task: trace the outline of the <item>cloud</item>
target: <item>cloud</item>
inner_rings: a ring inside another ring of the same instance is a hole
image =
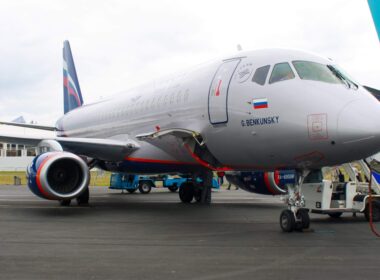
[[[3,39],[0,48],[1,61],[0,66],[0,119],[10,120],[22,114],[41,123],[53,124],[62,111],[62,42],[66,39],[70,40],[85,102],[90,102],[154,78],[210,59],[234,51],[238,43],[246,50],[266,47],[284,47],[304,49],[333,58],[362,83],[379,88],[380,57],[379,44],[366,1],[345,0],[317,1],[252,1],[239,0],[231,1],[176,1],[172,0],[156,1],[143,0],[139,1],[75,1],[71,0],[59,1],[38,0],[34,1],[9,1],[3,1],[0,13],[0,33]]]

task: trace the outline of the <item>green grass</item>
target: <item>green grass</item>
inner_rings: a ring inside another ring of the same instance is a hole
[[[0,185],[14,185],[15,181],[15,177],[21,178],[21,182],[22,186],[27,184],[26,173],[25,171],[0,171]],[[103,172],[91,171],[91,177],[90,186],[109,186],[111,173],[109,172]]]

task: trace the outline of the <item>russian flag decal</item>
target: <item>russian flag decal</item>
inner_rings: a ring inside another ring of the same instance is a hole
[[[257,98],[259,99],[254,99],[252,100],[252,104],[254,109],[259,109],[268,108],[268,99],[266,98]]]

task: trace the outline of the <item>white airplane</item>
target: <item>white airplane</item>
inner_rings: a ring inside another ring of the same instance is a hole
[[[64,115],[57,122],[55,127],[5,123],[13,125],[56,131],[56,137],[41,137],[10,134],[0,134],[1,141],[39,146],[40,153],[28,168],[28,184],[32,192],[45,199],[58,200],[65,206],[75,197],[80,204],[88,202],[89,169],[95,166],[108,171],[141,174],[173,173],[202,178],[201,185],[190,182],[180,190],[180,199],[184,202],[191,202],[196,193],[205,204],[211,200],[211,180],[213,171],[224,172],[234,179],[236,184],[244,185],[244,174],[251,171],[251,178],[264,177],[256,185],[257,192],[264,192],[265,187],[270,194],[283,192],[277,185],[279,175],[276,170],[296,170],[299,180],[292,188],[289,209],[283,211],[280,219],[282,228],[291,231],[298,225],[304,228],[309,220],[307,211],[303,211],[301,185],[306,176],[323,167],[359,160],[380,152],[380,108],[378,100],[360,85],[354,82],[329,59],[302,51],[275,49],[242,52],[207,63],[166,79],[155,81],[127,91],[112,98],[93,104],[83,105],[83,100],[69,44],[66,40],[63,48],[64,68],[63,80],[64,88]]]

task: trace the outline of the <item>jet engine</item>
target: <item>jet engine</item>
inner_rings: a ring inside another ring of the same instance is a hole
[[[268,172],[263,172],[259,171],[255,172],[237,172],[226,174],[227,180],[231,183],[246,191],[260,194],[271,195],[279,195],[287,193],[286,186],[288,184],[294,184],[296,181],[296,172],[289,170],[278,170],[280,171]]]
[[[53,200],[64,200],[78,197],[89,185],[90,176],[89,169],[85,161],[76,155],[68,152],[49,152],[36,156],[28,167],[27,172],[28,186],[33,193],[42,198]]]

